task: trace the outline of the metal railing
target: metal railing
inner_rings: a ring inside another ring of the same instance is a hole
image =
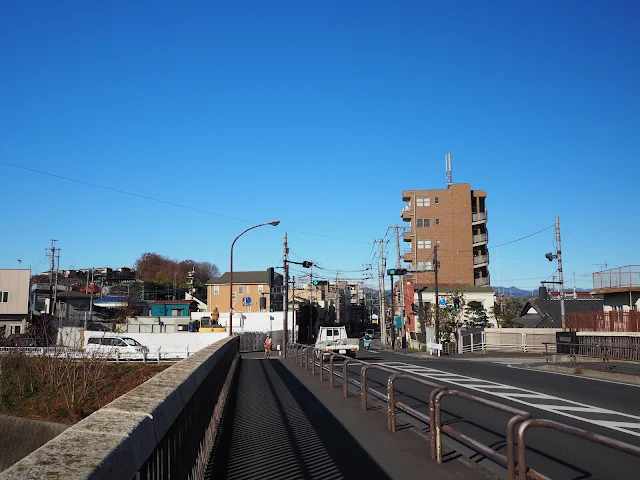
[[[472,215],[472,222],[477,222],[486,221],[487,219],[487,212],[485,211],[486,212],[474,213]]]
[[[546,427],[597,443],[635,456],[640,457],[640,447],[589,431],[554,421],[545,419],[530,419],[523,422],[520,426],[517,433],[518,453],[518,474],[519,478],[525,479],[529,477],[538,480],[551,480],[550,478],[534,470],[527,467],[526,456],[526,434],[529,429],[533,427]]]
[[[482,233],[484,234],[479,234],[473,235],[473,239],[471,243],[476,244],[489,241],[488,240],[488,234],[486,233]]]
[[[594,290],[631,287],[640,287],[640,265],[630,265],[626,266],[593,273],[592,276]]]
[[[526,432],[531,427],[546,427],[572,434],[640,457],[640,448],[633,445],[591,432],[545,419],[532,419],[532,415],[528,412],[458,390],[451,390],[447,387],[385,366],[354,359],[343,355],[325,352],[308,345],[290,344],[287,349],[287,358],[293,360],[308,371],[309,352],[312,353],[312,375],[316,374],[316,367],[319,367],[320,381],[324,380],[324,372],[328,372],[330,388],[334,388],[334,377],[342,378],[343,396],[348,399],[348,388],[350,384],[358,387],[362,411],[367,411],[367,396],[371,395],[387,404],[387,426],[392,432],[396,431],[396,410],[430,426],[430,443],[431,459],[442,464],[442,433],[507,469],[507,480],[516,480],[516,473],[520,479],[550,480],[550,478],[526,466]],[[505,439],[506,455],[442,423],[441,414],[442,399],[446,396],[454,396],[513,415],[507,422],[505,430]],[[401,379],[414,382],[432,388],[429,397],[429,414],[427,415],[396,399],[396,381]],[[386,395],[369,386],[367,374],[371,370],[383,371],[390,374],[387,383]],[[349,377],[348,366],[351,362],[362,364],[359,381]],[[337,373],[335,366],[335,358],[342,359],[342,371]],[[325,357],[328,357],[328,365],[325,365]]]
[[[479,255],[474,257],[473,259],[474,265],[476,265],[489,262],[488,261],[488,255]]]
[[[544,342],[546,362],[549,363],[549,355],[554,355],[556,352],[548,352],[549,345],[556,347],[557,354],[563,355],[569,355],[573,366],[577,365],[577,357],[586,357],[602,359],[606,369],[612,368],[607,364],[612,360],[636,360],[640,361],[640,345],[632,346],[617,346],[602,344],[596,344]],[[562,351],[568,348],[568,352]]]
[[[490,284],[490,280],[489,277],[481,277],[474,279],[474,285],[477,286],[487,286]]]

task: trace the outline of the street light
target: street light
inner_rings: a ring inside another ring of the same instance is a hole
[[[233,309],[233,249],[236,242],[239,238],[247,232],[253,229],[264,226],[269,225],[273,226],[277,226],[280,222],[278,219],[273,221],[256,225],[249,228],[240,233],[233,241],[231,245],[230,254],[230,282],[229,303],[230,307],[229,328],[229,336],[233,336],[232,335],[233,326],[232,328]]]

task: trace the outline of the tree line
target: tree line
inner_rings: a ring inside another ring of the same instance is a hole
[[[194,283],[199,284],[203,284],[211,278],[218,277],[220,273],[217,266],[208,262],[197,262],[191,259],[182,261],[174,260],[156,253],[144,253],[135,261],[136,279],[147,282],[168,283],[176,281],[179,285],[187,282],[189,272],[194,271]]]

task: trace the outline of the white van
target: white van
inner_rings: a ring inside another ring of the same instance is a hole
[[[84,351],[91,352],[112,352],[116,351],[124,353],[148,353],[149,351],[148,347],[144,346],[134,339],[129,337],[117,337],[93,336],[88,338],[88,341]]]

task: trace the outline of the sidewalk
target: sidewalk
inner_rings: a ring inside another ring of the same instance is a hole
[[[318,376],[313,376],[290,361],[274,358],[268,360],[243,356],[236,393],[235,410],[225,423],[211,478],[226,478],[235,480],[262,479],[339,479],[364,478],[409,480],[428,477],[442,479],[487,479],[483,473],[458,461],[451,461],[439,466],[430,459],[428,442],[408,429],[392,433],[386,429],[386,417],[377,411],[362,412],[356,398],[344,399],[341,389],[329,389],[327,380],[321,385]]]

